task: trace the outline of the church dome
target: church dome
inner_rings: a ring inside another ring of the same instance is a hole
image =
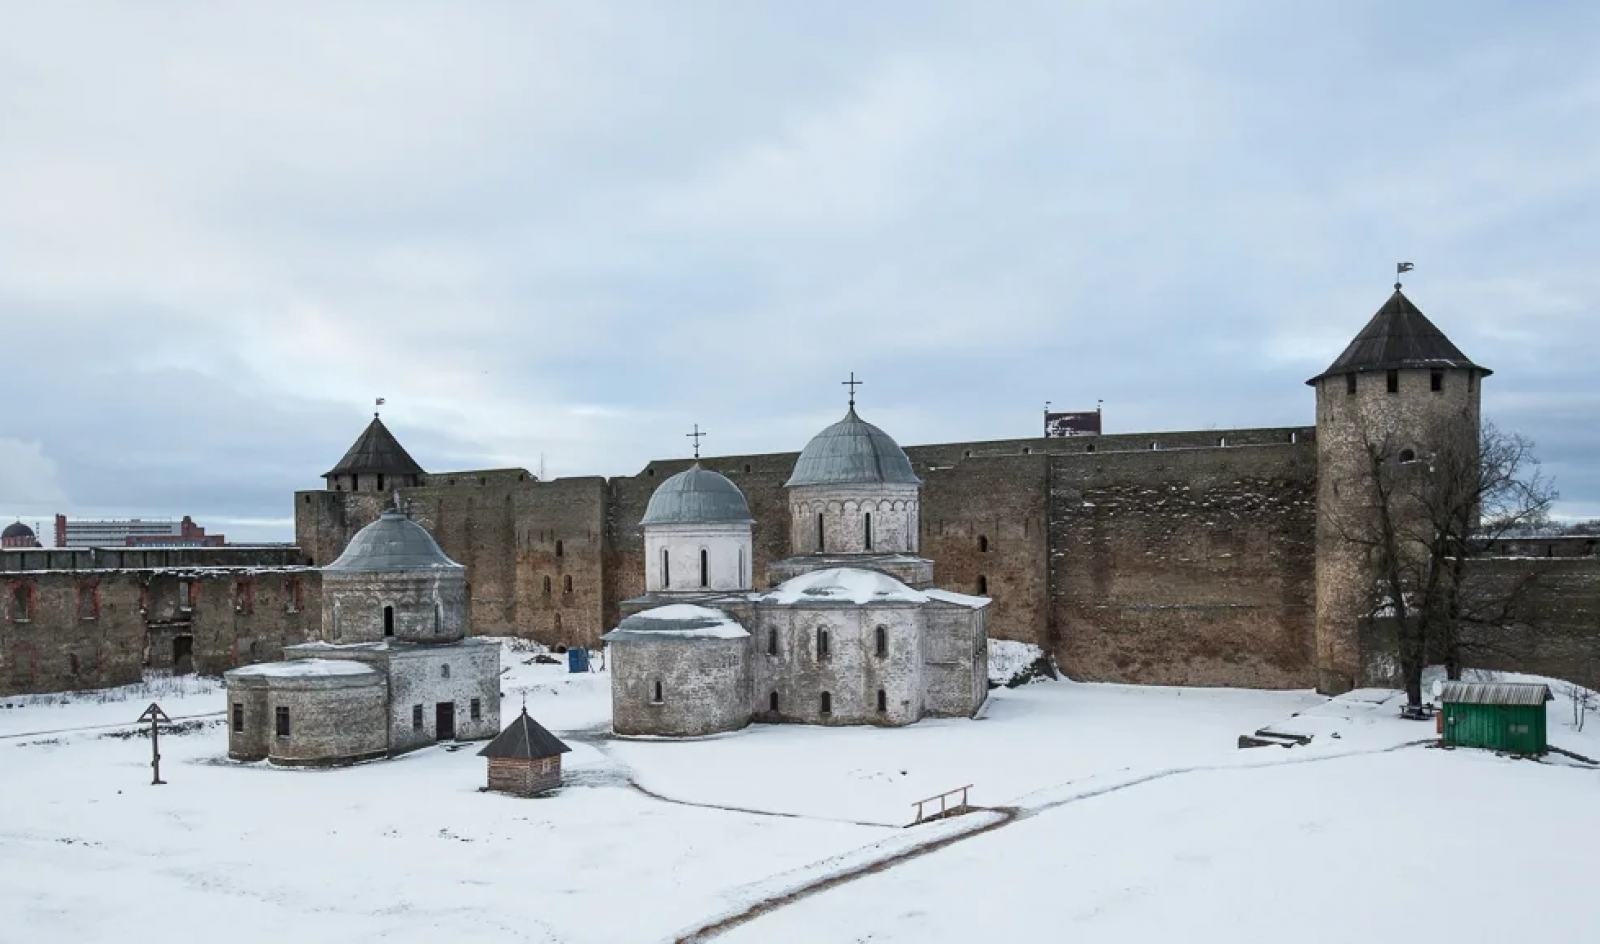
[[[650,499],[640,525],[729,524],[745,524],[754,522],[745,496],[733,482],[717,472],[703,468],[697,462],[689,468],[669,478],[658,487]]]
[[[820,485],[887,484],[920,485],[921,481],[915,474],[905,453],[887,433],[860,418],[852,406],[842,420],[828,427],[812,439],[803,450],[785,487]]]
[[[445,555],[431,535],[402,511],[390,509],[384,511],[379,519],[357,532],[339,558],[323,570],[342,573],[383,573],[437,570],[458,570],[464,567]]]
[[[0,534],[0,539],[10,540],[15,539],[32,539],[36,538],[35,532],[29,527],[19,521],[8,526]]]

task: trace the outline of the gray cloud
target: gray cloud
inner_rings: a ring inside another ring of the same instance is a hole
[[[868,377],[863,407],[905,442],[1029,435],[1044,400],[1087,407],[1104,397],[1112,430],[1310,423],[1309,378],[1329,362],[1383,300],[1393,261],[1416,260],[1407,290],[1465,351],[1498,371],[1485,387],[1486,413],[1537,440],[1571,515],[1600,515],[1600,434],[1593,432],[1600,284],[1585,250],[1595,242],[1600,128],[1600,69],[1586,47],[1600,14],[1577,3],[1508,11],[1452,5],[1127,3],[1084,11],[1057,4],[863,4],[671,4],[44,5],[0,2],[0,309],[14,399],[0,418],[0,444],[33,458],[0,482],[0,514],[115,509],[235,521],[246,535],[287,537],[288,491],[313,485],[355,435],[374,396],[408,446],[431,469],[548,462],[550,474],[621,474],[685,447],[679,428],[701,421],[716,452],[793,449],[843,409],[837,382],[852,368]]]

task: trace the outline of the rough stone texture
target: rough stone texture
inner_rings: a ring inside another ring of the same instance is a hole
[[[1481,627],[1465,632],[1463,642],[1474,666],[1543,675],[1577,682],[1600,690],[1600,557],[1575,555],[1563,557],[1552,554],[1546,557],[1492,558],[1473,560],[1469,565],[1469,581],[1493,587],[1508,598],[1514,589],[1522,588],[1507,625],[1493,630]]]
[[[392,636],[399,641],[426,643],[452,642],[465,637],[470,606],[465,573],[458,571],[403,573],[342,573],[330,571],[323,573],[323,625],[328,641],[339,643],[376,642],[386,638],[385,615],[386,607],[392,611]]]
[[[613,643],[608,667],[612,675],[613,731],[625,735],[695,736],[735,730],[749,724],[747,658],[748,637],[729,639],[693,639],[641,640]],[[661,699],[654,697],[659,682]]]
[[[292,568],[236,568],[46,571],[0,573],[0,611],[0,694],[79,690],[134,683],[149,669],[216,675],[236,666],[278,659],[282,646],[303,641],[319,632],[320,576],[314,569]],[[29,601],[26,618],[19,618],[16,602],[19,592]]]
[[[230,756],[242,760],[259,760],[262,745],[271,763],[292,766],[341,764],[381,756],[386,752],[383,725],[387,689],[380,673],[366,675],[267,679],[267,686],[260,685],[261,678],[229,678]],[[246,737],[232,732],[231,710],[234,703],[243,704]],[[276,715],[278,708],[289,708],[289,736],[276,735]]]
[[[917,553],[919,544],[919,485],[823,485],[789,488],[791,553],[795,555],[810,554]]]
[[[1444,369],[1443,390],[1432,392],[1430,369],[1400,369],[1397,393],[1388,393],[1386,371],[1356,374],[1356,394],[1349,394],[1346,375],[1325,376],[1316,384],[1318,509],[1316,547],[1316,604],[1315,637],[1318,690],[1331,695],[1347,691],[1354,685],[1361,670],[1360,621],[1375,608],[1375,582],[1366,563],[1363,549],[1347,540],[1350,533],[1361,533],[1370,481],[1364,443],[1392,437],[1417,437],[1412,446],[1420,456],[1428,451],[1429,444],[1420,440],[1430,431],[1462,426],[1477,430],[1480,420],[1481,380],[1474,369]]]
[[[925,715],[921,605],[883,605],[857,606],[821,603],[814,605],[759,606],[740,620],[753,628],[751,643],[752,706],[757,720],[837,725],[852,724],[901,725],[913,723]],[[884,626],[889,650],[882,658],[876,654],[876,629]],[[818,631],[828,633],[827,657],[819,657]],[[886,711],[878,711],[877,691],[885,691]],[[777,713],[770,710],[770,697],[776,691],[780,704]],[[825,691],[830,697],[829,712],[823,713],[821,696]],[[770,654],[775,636],[777,655]]]
[[[1051,462],[1051,594],[1056,656],[1064,672],[1081,679],[1162,684],[1289,688],[1310,686],[1316,677],[1310,637],[1314,608],[1315,461],[1309,436],[1270,445],[1052,457]],[[990,586],[990,592],[1004,600],[1010,588]]]
[[[931,716],[963,717],[973,714],[986,698],[988,685],[987,638],[986,624],[990,607],[978,609],[955,605],[932,603],[924,606],[925,636],[924,695],[926,713]]]

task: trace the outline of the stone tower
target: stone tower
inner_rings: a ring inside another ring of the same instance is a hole
[[[697,463],[668,479],[653,493],[641,522],[644,534],[647,593],[700,593],[745,590],[751,587],[753,517],[743,494],[731,480]]]
[[[399,488],[421,486],[424,471],[375,414],[373,419],[336,466],[324,475],[328,491],[387,492]]]
[[[1431,453],[1430,440],[1445,435],[1470,434],[1474,443],[1480,420],[1481,379],[1492,372],[1472,362],[1404,295],[1398,282],[1392,295],[1329,368],[1306,383],[1315,388],[1318,471],[1315,642],[1319,692],[1337,694],[1366,683],[1361,679],[1360,620],[1371,614],[1376,604],[1376,578],[1364,550],[1349,541],[1352,525],[1370,512],[1370,443],[1380,443],[1392,462],[1421,462]]]

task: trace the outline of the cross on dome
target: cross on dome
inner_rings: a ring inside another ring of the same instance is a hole
[[[864,382],[856,380],[852,370],[849,380],[840,383],[850,388],[849,389],[849,404],[852,409],[855,404],[856,387],[864,384]]]
[[[707,435],[707,433],[700,431],[696,422],[693,432],[689,434],[685,434],[686,438],[690,438],[694,440],[694,457],[697,461],[700,457],[700,439]]]

